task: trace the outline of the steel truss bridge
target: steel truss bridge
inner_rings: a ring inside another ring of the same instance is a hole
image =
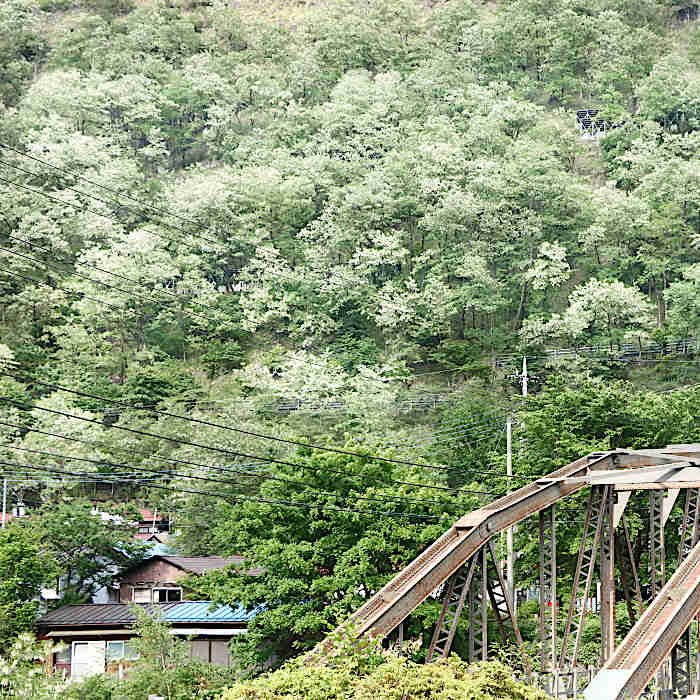
[[[584,691],[585,700],[619,700],[643,697],[680,698],[697,690],[700,653],[692,654],[691,623],[700,615],[700,443],[647,450],[620,450],[592,453],[464,516],[362,606],[345,624],[354,635],[388,636],[430,595],[441,594],[442,607],[428,651],[429,662],[449,655],[461,615],[469,616],[469,660],[487,660],[489,651],[488,620],[495,620],[502,639],[520,646],[526,675],[547,673],[556,680],[553,693],[562,698],[578,695],[574,679],[588,679],[579,659],[585,618],[597,578],[600,584],[601,668]],[[502,569],[494,551],[494,536],[532,516],[539,520],[540,657],[535,669],[530,668]],[[558,634],[557,595],[556,509],[568,496],[588,488],[588,498],[572,592],[566,607],[564,634]],[[649,562],[650,596],[644,600],[624,512],[633,491],[649,492]],[[633,628],[616,649],[616,554],[624,559],[625,590]],[[674,507],[683,509],[677,569],[667,579],[665,526]],[[328,648],[322,642],[317,651]]]

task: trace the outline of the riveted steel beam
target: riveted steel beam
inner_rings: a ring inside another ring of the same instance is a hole
[[[492,503],[459,519],[450,529],[407,566],[351,616],[352,617],[333,634],[342,633],[347,626],[357,636],[365,634],[384,636],[397,627],[418,605],[447,580],[495,534],[549,507],[560,500],[582,488],[584,484],[570,479],[585,476],[593,471],[620,469],[632,470],[645,467],[662,465],[682,459],[659,452],[645,453],[619,450],[610,452],[594,453],[576,461],[503,497]],[[327,639],[316,648],[322,654],[330,643]]]
[[[553,669],[557,668],[557,601],[556,578],[557,569],[556,564],[556,521],[555,504],[539,512],[539,561],[540,603],[539,626],[541,669]]]
[[[589,610],[589,603],[599,544],[603,530],[603,523],[611,487],[606,485],[593,487],[590,492],[585,516],[583,534],[579,552],[567,617],[562,640],[562,648],[559,666],[564,669],[573,670],[577,664],[585,618]],[[569,645],[570,634],[573,639],[573,647]]]
[[[616,636],[615,580],[614,575],[615,570],[614,505],[614,492],[609,488],[603,503],[603,514],[602,518],[603,526],[601,536],[600,559],[601,601],[600,608],[601,630],[601,659],[604,664],[614,651]]]
[[[584,693],[585,700],[634,700],[639,697],[653,677],[664,664],[676,644],[700,610],[700,543],[698,543],[674,573]]]

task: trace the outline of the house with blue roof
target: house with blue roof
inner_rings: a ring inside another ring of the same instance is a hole
[[[132,604],[98,604],[68,605],[46,613],[37,622],[38,637],[65,644],[64,650],[55,654],[54,665],[56,670],[76,679],[105,672],[124,673],[136,658],[135,632],[134,627],[136,620]],[[229,646],[231,639],[237,635],[246,633],[248,623],[261,609],[247,610],[240,606],[214,605],[209,601],[182,601],[168,603],[136,604],[170,624],[173,634],[186,638],[191,657],[227,667],[231,665]]]
[[[123,673],[135,659],[134,626],[136,619],[133,606],[143,607],[169,624],[173,634],[186,638],[190,648],[191,657],[219,665],[230,666],[229,642],[237,635],[246,633],[248,623],[261,609],[247,610],[240,606],[215,606],[209,601],[185,601],[188,592],[183,583],[187,576],[198,575],[215,569],[230,568],[234,572],[255,576],[262,573],[261,569],[245,570],[242,557],[184,557],[165,554],[155,554],[120,573],[117,578],[119,602],[65,606],[46,613],[36,623],[39,638],[62,642],[66,647],[55,655],[54,667],[75,679],[106,672]]]

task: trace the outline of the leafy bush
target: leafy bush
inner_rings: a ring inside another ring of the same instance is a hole
[[[136,406],[150,406],[158,403],[169,397],[175,396],[193,398],[197,391],[197,384],[191,374],[176,363],[167,361],[156,363],[150,366],[140,367],[130,374],[124,386],[125,394],[123,399]]]
[[[512,670],[499,663],[482,663],[469,665],[454,656],[447,660],[429,664],[419,664],[395,654],[387,654],[386,661],[363,675],[353,676],[344,665],[315,666],[299,661],[290,662],[282,668],[251,681],[237,684],[223,694],[222,700],[403,700],[407,698],[431,700],[543,700],[548,697],[544,692],[512,679]]]
[[[206,369],[209,377],[213,378],[218,375],[243,366],[245,354],[238,342],[234,341],[221,342],[217,341],[208,344],[207,351],[203,354],[201,359],[203,365]]]
[[[60,647],[46,641],[38,644],[33,635],[28,633],[20,634],[9,648],[3,648],[4,653],[0,658],[0,697],[4,698],[8,697],[20,700],[48,700],[56,698],[56,692],[62,683],[63,679],[46,673],[46,663]]]

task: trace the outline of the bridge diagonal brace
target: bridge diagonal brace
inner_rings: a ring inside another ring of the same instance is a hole
[[[623,515],[621,522],[625,544],[627,563],[630,567],[633,579],[635,601],[640,615],[644,611],[644,604],[642,596],[639,575],[628,527],[626,520]],[[631,615],[632,624],[636,624],[636,616]]]
[[[450,578],[446,584],[442,607],[427,654],[426,661],[430,662],[438,658],[446,658],[449,654],[456,631],[457,625],[468,596],[481,553],[479,549],[472,558],[459,568]]]
[[[599,545],[603,529],[605,513],[611,487],[607,486],[592,487],[589,497],[584,524],[584,530],[579,553],[567,618],[562,641],[560,668],[568,668],[573,670],[577,663],[584,622],[586,617]],[[570,635],[574,639],[573,649],[568,643]]]
[[[511,640],[517,645],[520,650],[525,670],[529,678],[531,669],[525,649],[523,639],[517,621],[517,617],[512,606],[505,579],[494,550],[493,543],[489,539],[488,546],[490,555],[487,579],[488,591],[491,602],[504,642]]]

